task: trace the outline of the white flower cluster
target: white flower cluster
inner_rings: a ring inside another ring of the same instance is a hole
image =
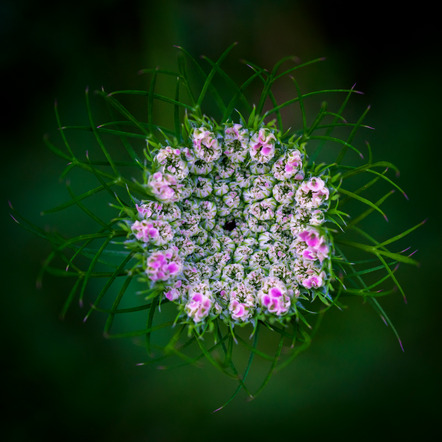
[[[295,307],[300,298],[313,299],[315,290],[323,288],[329,276],[327,271],[331,250],[322,226],[330,195],[323,178],[306,175],[306,160],[303,145],[298,145],[295,141],[281,142],[279,133],[270,126],[264,126],[255,131],[250,131],[240,124],[229,123],[223,126],[221,130],[205,124],[195,126],[186,146],[160,148],[155,157],[156,172],[149,174],[147,184],[156,201],[142,201],[137,207],[137,220],[130,223],[130,241],[138,243],[144,250],[143,267],[150,281],[165,281],[164,297],[180,305],[183,313],[193,324],[198,324],[218,316],[229,324],[244,324],[259,319],[281,318],[295,314]]]

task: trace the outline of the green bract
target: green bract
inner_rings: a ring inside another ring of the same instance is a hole
[[[328,309],[341,306],[345,296],[361,296],[395,330],[377,299],[397,289],[405,296],[395,274],[398,264],[417,264],[409,255],[388,249],[418,226],[380,242],[362,227],[368,216],[386,216],[382,206],[395,189],[403,192],[387,174],[396,168],[391,163],[373,160],[369,144],[362,151],[354,142],[367,111],[355,122],[347,121],[346,107],[355,90],[317,90],[303,94],[294,77],[298,71],[319,60],[295,65],[290,57],[279,62],[269,71],[249,63],[250,76],[239,85],[221,66],[231,47],[215,62],[205,58],[205,67],[180,47],[177,73],[159,69],[143,71],[150,79],[149,89],[111,92],[96,92],[105,107],[104,115],[95,111],[86,92],[86,106],[89,123],[84,126],[63,126],[55,108],[63,147],[46,140],[50,149],[68,163],[62,176],[79,179],[75,172],[91,177],[89,189],[76,194],[69,185],[71,200],[45,213],[74,208],[86,215],[97,226],[68,237],[35,227],[14,211],[14,218],[54,245],[41,271],[74,280],[62,314],[77,300],[89,307],[85,319],[96,313],[107,316],[104,329],[105,336],[138,338],[146,347],[149,364],[178,357],[190,364],[204,358],[239,383],[232,399],[241,388],[252,396],[245,382],[256,357],[270,363],[269,370],[258,392],[265,386],[274,371],[285,366],[309,344],[320,319]],[[343,96],[338,110],[329,110],[324,101],[312,119],[305,107],[315,95],[324,99],[330,94]],[[293,98],[278,103],[273,91],[274,85],[284,81]],[[124,100],[141,99],[145,114],[139,119]],[[237,347],[248,354],[248,361],[240,374],[235,357]],[[377,183],[384,183],[390,189],[374,199],[368,191]],[[301,114],[300,121],[292,121],[283,111],[296,106]],[[166,93],[159,90],[162,79],[174,84]],[[251,104],[249,93],[260,89],[257,105]],[[73,144],[70,136],[80,133],[87,137]],[[189,81],[189,72],[194,72],[201,82]],[[99,209],[99,202],[111,207],[111,212]],[[355,204],[351,214],[346,210],[352,200]],[[276,346],[269,350],[269,338]],[[324,152],[328,162],[320,162]]]

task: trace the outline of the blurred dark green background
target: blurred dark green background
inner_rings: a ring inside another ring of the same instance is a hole
[[[406,435],[426,441],[437,429],[441,411],[441,263],[440,204],[441,96],[440,27],[435,10],[416,3],[394,7],[385,2],[265,1],[166,1],[80,0],[74,2],[2,0],[0,6],[2,124],[2,231],[6,234],[2,252],[2,277],[5,281],[1,305],[3,383],[1,437],[8,441],[72,440],[117,441],[287,440],[366,440],[381,439],[398,440]],[[398,293],[382,303],[401,334],[406,353],[402,353],[393,335],[369,307],[356,300],[349,301],[347,311],[328,314],[311,348],[284,371],[277,374],[256,401],[246,402],[244,394],[221,413],[211,414],[231,393],[236,385],[207,365],[166,372],[134,366],[144,355],[129,341],[106,341],[102,336],[103,319],[99,316],[83,325],[83,312],[76,305],[64,321],[58,319],[68,288],[63,282],[48,278],[40,291],[35,288],[35,278],[48,249],[46,244],[19,228],[8,216],[8,199],[20,211],[43,226],[51,223],[51,218],[39,218],[40,211],[68,197],[58,178],[63,166],[44,146],[42,136],[56,127],[52,104],[57,99],[66,124],[85,120],[84,91],[86,86],[93,90],[104,86],[106,90],[146,87],[137,71],[148,66],[175,67],[175,44],[181,45],[197,56],[204,54],[215,59],[233,40],[239,43],[226,63],[230,67],[240,66],[238,60],[246,58],[266,68],[285,55],[296,55],[304,61],[325,55],[328,60],[303,79],[305,89],[356,86],[366,94],[355,101],[361,106],[373,105],[366,121],[377,128],[370,136],[376,159],[392,160],[402,172],[398,183],[408,191],[409,202],[395,194],[388,209],[390,224],[378,224],[378,237],[400,231],[428,218],[427,224],[408,239],[412,248],[417,248],[421,268],[401,268],[399,274],[409,298],[406,306]]]

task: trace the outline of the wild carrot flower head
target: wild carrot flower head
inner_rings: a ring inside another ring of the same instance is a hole
[[[297,314],[299,298],[314,300],[317,291],[326,292],[325,286],[331,279],[329,268],[333,250],[326,230],[318,226],[325,220],[331,190],[327,185],[328,175],[314,176],[306,173],[308,162],[304,144],[293,139],[287,144],[272,123],[251,128],[240,122],[215,123],[208,119],[190,122],[189,136],[179,145],[159,149],[154,158],[154,163],[162,166],[155,173],[148,174],[147,186],[160,202],[141,201],[137,206],[137,219],[131,222],[128,239],[133,247],[133,240],[139,241],[147,258],[146,273],[151,282],[168,281],[162,297],[175,303],[183,321],[200,327],[218,317],[229,326],[268,320],[284,323]],[[174,216],[163,217],[164,206],[173,206]],[[297,268],[307,269],[298,277],[287,277]],[[189,182],[189,192],[183,197],[179,190],[185,186],[184,179]],[[218,290],[221,283],[224,290]]]
[[[247,390],[245,381],[254,357],[271,361],[271,369],[262,386],[266,384],[273,370],[283,366],[309,345],[317,321],[328,308],[339,307],[345,296],[358,296],[369,303],[388,325],[392,324],[376,297],[397,290],[405,296],[396,274],[398,264],[417,264],[405,247],[402,253],[389,249],[421,224],[381,241],[359,226],[368,216],[387,216],[383,205],[391,192],[374,197],[366,192],[377,182],[404,192],[380,167],[396,170],[393,164],[373,161],[371,147],[366,144],[368,162],[353,140],[356,132],[364,127],[363,116],[355,121],[345,114],[348,98],[357,93],[354,89],[332,91],[346,94],[338,110],[330,110],[323,103],[316,118],[307,114],[305,103],[317,95],[328,95],[330,90],[301,93],[293,76],[303,65],[284,67],[288,59],[278,62],[271,71],[250,64],[251,76],[239,86],[220,66],[232,46],[216,62],[211,62],[207,75],[200,69],[204,81],[196,91],[183,64],[172,78],[169,71],[145,70],[151,77],[150,91],[132,91],[131,96],[148,99],[141,107],[149,110],[145,121],[140,121],[115,98],[126,91],[111,93],[98,92],[98,96],[121,116],[115,121],[97,122],[86,93],[89,124],[85,132],[93,138],[86,157],[69,143],[69,127],[62,126],[56,107],[64,151],[48,141],[48,146],[68,164],[64,176],[74,169],[91,174],[99,184],[78,196],[70,186],[71,200],[52,211],[75,207],[99,228],[70,238],[31,225],[14,210],[14,219],[54,243],[54,251],[46,261],[44,271],[76,279],[62,314],[77,296],[83,306],[91,278],[103,283],[84,319],[99,311],[107,314],[105,336],[142,337],[149,355],[159,351],[158,361],[172,354],[194,362],[206,357],[213,365],[239,381],[239,389]],[[122,314],[144,314],[141,329],[113,332]],[[237,371],[233,349],[240,343],[251,354],[244,374]],[[156,123],[156,101],[171,107],[173,124],[166,127]],[[172,98],[156,92],[157,82],[161,76],[177,79]],[[286,80],[295,96],[279,103],[273,85]],[[268,333],[279,337],[275,353],[259,347],[259,337]],[[107,210],[110,204],[115,216],[105,218],[94,204],[87,206],[88,197],[103,198]],[[250,103],[248,87],[257,84],[262,88],[255,106]],[[104,140],[105,134],[118,141],[118,162]],[[283,113],[296,104],[302,116],[298,122]],[[218,76],[228,82],[228,88],[220,94],[213,79]],[[166,345],[152,338],[157,330],[169,333]],[[347,211],[348,200],[362,207],[361,211]],[[342,140],[333,131],[347,132]],[[327,161],[322,161],[321,152],[327,151]],[[353,176],[364,182],[355,186]],[[394,286],[382,292],[389,281]],[[121,161],[121,151],[128,157]],[[56,267],[58,257],[63,266]]]

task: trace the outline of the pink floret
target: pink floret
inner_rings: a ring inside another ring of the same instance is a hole
[[[155,281],[160,280],[167,280],[175,276],[180,272],[182,268],[182,264],[181,260],[178,256],[178,249],[175,247],[166,251],[158,251],[153,253],[148,257],[147,261],[147,265],[146,272],[151,280]]]

